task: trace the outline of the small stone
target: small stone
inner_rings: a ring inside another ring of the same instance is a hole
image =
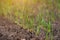
[[[20,39],[23,40],[27,40],[25,39]]]

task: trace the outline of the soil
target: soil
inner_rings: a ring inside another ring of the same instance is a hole
[[[45,40],[45,36],[46,36],[45,32],[42,28],[40,33],[37,37],[34,32],[31,32],[26,29],[24,29],[20,26],[15,23],[14,23],[11,21],[3,17],[0,17],[0,40]],[[53,38],[53,40],[60,40],[60,22],[54,22],[52,25]],[[50,40],[50,39],[49,38],[49,40]]]
[[[60,40],[60,20],[55,21],[52,25],[52,29],[53,35],[53,40]]]

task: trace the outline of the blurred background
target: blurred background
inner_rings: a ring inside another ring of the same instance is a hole
[[[40,29],[43,28],[45,30],[46,30],[47,33],[51,32],[52,28],[51,30],[52,26],[52,23],[56,21],[57,19],[60,20],[60,0],[0,0],[0,16],[2,16],[9,19],[10,20],[11,20],[16,23],[18,24],[16,25],[19,25],[23,27],[25,29],[30,29],[28,30],[36,32],[36,34],[39,34],[40,33]]]

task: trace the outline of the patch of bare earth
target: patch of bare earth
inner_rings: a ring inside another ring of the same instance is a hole
[[[24,29],[15,23],[14,23],[11,21],[3,17],[0,17],[0,40],[44,40],[45,38],[45,33],[43,32],[41,32],[39,36],[36,36],[34,32],[31,32],[26,29]],[[43,31],[43,30],[42,29],[42,31]]]
[[[52,29],[53,35],[53,40],[60,40],[60,20],[55,21],[52,25]]]
[[[31,32],[26,29],[24,29],[15,23],[14,23],[11,21],[3,17],[0,17],[0,40],[45,40],[46,33],[42,28],[39,35],[37,37],[34,32]],[[52,25],[53,38],[53,40],[60,40],[60,22],[54,22]],[[50,40],[50,39],[49,38],[49,40]]]

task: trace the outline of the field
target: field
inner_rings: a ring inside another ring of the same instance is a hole
[[[23,28],[23,31],[22,32],[25,30],[27,31],[29,31],[28,33],[31,32],[32,33],[32,35],[35,35],[35,36],[33,36],[34,39],[32,39],[32,40],[37,40],[38,39],[38,40],[60,40],[60,34],[59,33],[60,33],[60,1],[59,0],[54,0],[52,1],[52,0],[0,0],[0,21],[3,20],[2,22],[0,22],[0,26],[1,24],[4,24],[3,26],[8,24],[9,26],[7,26],[7,29],[10,27],[10,25],[9,22],[13,22],[13,23],[11,23],[12,29],[15,29],[19,31],[18,29],[21,27]],[[18,25],[18,28],[16,29],[17,26],[15,28],[13,28],[15,25]],[[27,40],[31,40],[30,38],[27,38]],[[7,22],[7,23],[5,21],[9,20],[9,22]],[[23,34],[25,35],[24,33],[20,35],[22,37],[21,35],[23,35]],[[26,35],[26,37],[29,37]],[[11,40],[14,40],[14,39],[11,39]],[[30,36],[30,34],[28,34]],[[4,32],[1,32],[4,33]],[[0,31],[2,31],[0,30]],[[4,22],[5,22],[5,23]],[[5,23],[6,23],[6,24]],[[12,25],[13,25],[13,26]],[[5,28],[5,27],[4,27]],[[0,28],[1,29],[1,28]],[[11,30],[11,29],[10,29]],[[20,29],[21,30],[21,29]],[[7,31],[7,30],[6,30]],[[12,30],[13,31],[13,30]],[[14,32],[13,32],[14,33]],[[26,32],[27,33],[27,32]],[[32,32],[33,32],[33,33]],[[33,33],[34,33],[34,34]],[[6,39],[7,40],[7,39]],[[17,39],[16,40],[17,40]]]

